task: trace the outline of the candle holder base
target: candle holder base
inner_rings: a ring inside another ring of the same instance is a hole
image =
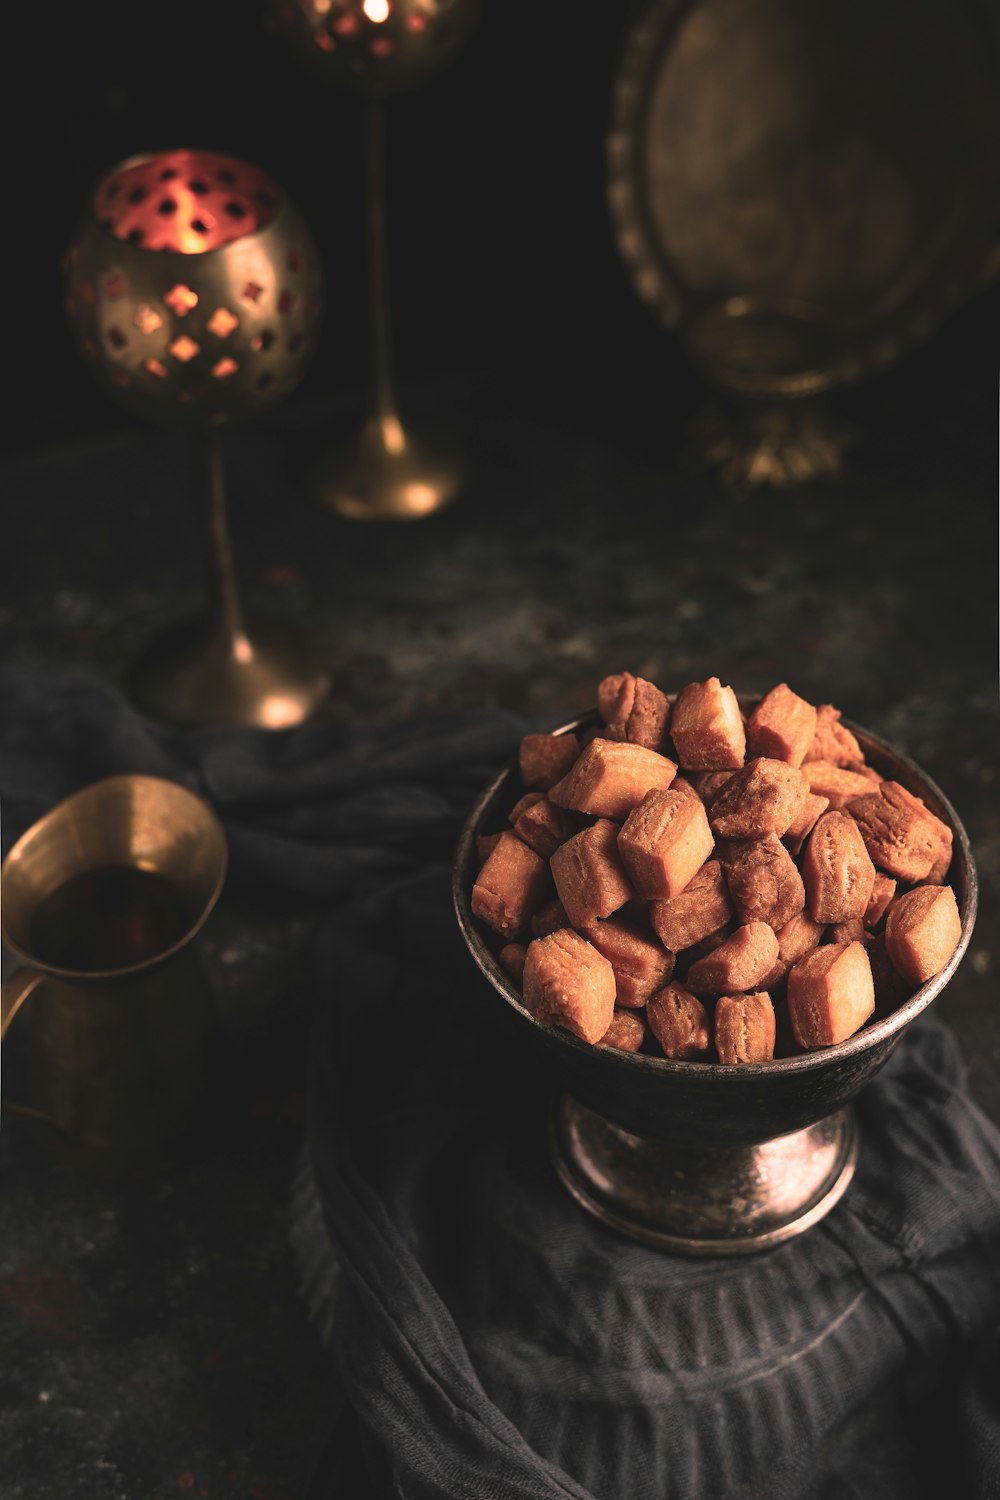
[[[149,717],[182,728],[247,726],[274,730],[294,727],[310,716],[330,690],[330,675],[312,658],[304,641],[290,628],[270,621],[256,623],[231,637],[210,634],[202,622],[188,622],[157,639],[131,669],[128,686],[134,701]]]
[[[348,519],[366,521],[401,521],[418,519],[442,509],[460,493],[465,480],[465,467],[457,444],[450,438],[435,432],[406,430],[395,416],[369,418],[358,437],[324,455],[314,466],[310,486],[318,502]]]

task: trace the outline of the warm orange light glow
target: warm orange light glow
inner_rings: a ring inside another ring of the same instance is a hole
[[[184,316],[198,304],[198,295],[190,288],[182,284],[177,284],[163,297],[166,303],[177,316]]]
[[[235,374],[239,367],[236,361],[228,357],[223,357],[212,367],[211,374],[217,379],[226,379]]]
[[[420,483],[412,483],[404,489],[404,498],[409,512],[416,515],[424,514],[433,510],[440,498],[436,490],[431,486]]]
[[[368,20],[376,24],[380,24],[386,21],[390,13],[390,5],[389,0],[363,0],[363,11]]]
[[[147,304],[142,304],[137,309],[133,319],[135,326],[143,333],[148,335],[158,330],[162,325],[163,319],[154,309]]]
[[[238,319],[224,307],[219,307],[208,321],[207,326],[210,332],[220,338],[228,337],[238,326]]]
[[[197,355],[200,351],[199,345],[187,336],[183,334],[169,346],[170,353],[182,363],[187,363]]]
[[[261,720],[265,727],[275,729],[298,724],[302,717],[302,706],[294,699],[273,695],[265,700],[261,707]]]

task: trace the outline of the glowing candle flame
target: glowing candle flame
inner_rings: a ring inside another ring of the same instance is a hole
[[[376,24],[380,24],[387,20],[390,12],[390,5],[389,0],[364,0],[362,8],[367,19]]]

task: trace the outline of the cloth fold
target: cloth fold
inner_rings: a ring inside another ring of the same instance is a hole
[[[411,723],[352,729],[319,722],[275,735],[237,730],[184,734],[149,724],[111,690],[58,669],[0,668],[0,789],[5,847],[52,804],[87,781],[122,770],[167,775],[203,793],[218,810],[229,835],[234,879],[330,902],[312,957],[313,1015],[307,1129],[313,1167],[341,1277],[332,1342],[373,1494],[416,1500],[706,1500],[870,1500],[952,1493],[979,1500],[1000,1495],[1000,1133],[968,1096],[954,1036],[930,1015],[918,1020],[858,1103],[862,1146],[856,1178],[839,1206],[809,1232],[760,1256],[690,1261],[635,1245],[586,1215],[559,1186],[544,1146],[552,1087],[539,1062],[524,1057],[503,1005],[467,954],[450,905],[450,864],[461,821],[474,795],[530,727],[511,715],[432,716]],[[318,1467],[308,1500],[341,1500],[362,1490],[335,1486],[332,1463]]]

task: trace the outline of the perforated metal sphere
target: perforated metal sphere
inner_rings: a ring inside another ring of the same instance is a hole
[[[319,74],[350,86],[362,94],[379,97],[415,88],[453,60],[476,27],[479,11],[479,0],[278,0],[274,11],[279,27],[285,31],[301,57]]]
[[[318,251],[300,214],[265,172],[232,156],[201,150],[179,149],[129,158],[111,170],[94,191],[64,260],[67,315],[80,348],[96,380],[118,403],[144,419],[162,423],[215,424],[245,418],[285,397],[300,381],[317,342],[323,303],[323,277]]]

